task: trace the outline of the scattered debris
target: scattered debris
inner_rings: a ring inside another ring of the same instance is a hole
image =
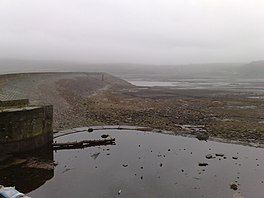
[[[89,132],[93,132],[93,128],[89,128],[88,131]]]
[[[199,163],[199,166],[208,166],[208,163]]]
[[[108,134],[104,134],[100,136],[103,138],[106,138],[110,136]]]
[[[210,159],[214,157],[210,154],[207,154],[206,157],[206,159]]]
[[[96,153],[90,156],[94,159],[96,159],[100,154],[100,152]]]
[[[234,183],[230,184],[230,187],[231,189],[236,191],[238,189],[238,185]]]
[[[14,187],[5,187],[1,185],[0,186],[0,196],[4,198],[31,198],[27,196],[22,193],[18,192]]]
[[[115,138],[110,138],[112,139],[98,140],[84,140],[79,142],[75,142],[57,143],[53,143],[53,150],[73,149],[89,147],[93,146],[104,145],[114,145],[115,143]]]
[[[68,172],[69,171],[73,169],[69,168],[66,168],[62,173]]]

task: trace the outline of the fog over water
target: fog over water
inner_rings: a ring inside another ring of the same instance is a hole
[[[164,64],[180,64],[222,62],[249,62],[263,59],[264,43],[264,27],[262,23],[264,16],[264,2],[260,0],[170,0],[110,0],[106,1],[100,0],[37,0],[17,1],[0,0],[0,59],[7,58],[11,59],[56,60],[71,61],[83,63],[119,63]]]

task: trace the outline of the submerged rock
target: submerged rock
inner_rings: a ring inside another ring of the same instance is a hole
[[[89,128],[88,131],[89,132],[93,132],[93,128]]]

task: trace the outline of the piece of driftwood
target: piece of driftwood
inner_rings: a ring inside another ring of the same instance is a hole
[[[115,138],[109,138],[111,139],[95,140],[85,140],[78,142],[77,141],[73,142],[57,143],[53,143],[53,150],[73,149],[75,149],[89,147],[103,145],[114,145],[115,143]]]

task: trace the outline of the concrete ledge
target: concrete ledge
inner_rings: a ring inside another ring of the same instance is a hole
[[[41,135],[31,138],[30,138],[20,141],[13,142],[7,143],[1,143],[0,145],[0,149],[1,153],[0,154],[19,153],[27,152],[28,151],[32,151],[40,148],[45,146],[45,147],[50,145],[51,147],[53,140],[53,133],[50,133]]]
[[[53,135],[52,122],[53,124],[53,108],[50,104],[50,106],[37,106],[17,107],[7,108],[0,112],[0,151],[6,153],[23,152],[36,149],[41,147],[47,144],[52,143]]]
[[[12,107],[17,106],[15,107],[20,106],[25,106],[29,105],[29,100],[27,99],[20,99],[18,100],[3,100],[1,101],[0,99],[0,107]]]

